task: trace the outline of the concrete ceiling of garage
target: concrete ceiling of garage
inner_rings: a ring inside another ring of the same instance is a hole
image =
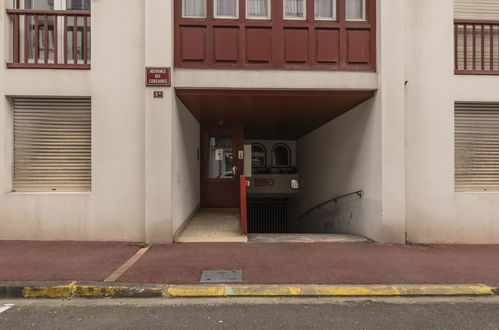
[[[374,95],[375,91],[283,90],[228,90],[206,89],[176,89],[176,94],[193,115],[199,122],[208,121],[243,121],[245,131],[245,138],[252,139],[296,139],[319,127],[370,98]]]

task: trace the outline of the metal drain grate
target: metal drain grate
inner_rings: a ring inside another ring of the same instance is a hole
[[[201,282],[238,282],[242,281],[242,270],[203,270],[202,276],[201,278]]]

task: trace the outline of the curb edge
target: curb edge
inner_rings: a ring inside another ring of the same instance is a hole
[[[75,281],[65,285],[23,285],[19,283],[11,285],[3,283],[0,287],[0,298],[134,298],[149,298],[216,297],[314,297],[406,297],[429,296],[484,296],[499,295],[499,288],[482,284],[442,285],[318,285],[311,284],[305,285],[244,285],[240,284],[232,285],[170,285],[130,284],[124,283],[120,284],[100,283],[79,283]]]

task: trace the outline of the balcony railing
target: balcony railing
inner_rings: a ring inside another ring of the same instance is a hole
[[[493,20],[463,20],[461,19],[454,22],[454,39],[455,73],[458,74],[483,75],[499,75],[499,21]]]
[[[79,69],[90,69],[91,46],[90,48],[91,37],[90,28],[90,11],[82,10],[38,10],[8,9],[6,13],[10,16],[12,23],[12,40],[13,44],[12,61],[6,64],[10,68],[56,68]]]

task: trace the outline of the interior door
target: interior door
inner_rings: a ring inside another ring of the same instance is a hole
[[[237,123],[211,122],[201,122],[201,152],[202,156],[201,177],[201,204],[205,207],[238,207],[240,202],[239,199],[239,177],[242,173],[243,164],[243,160],[239,157],[243,150],[243,136],[242,125]]]

